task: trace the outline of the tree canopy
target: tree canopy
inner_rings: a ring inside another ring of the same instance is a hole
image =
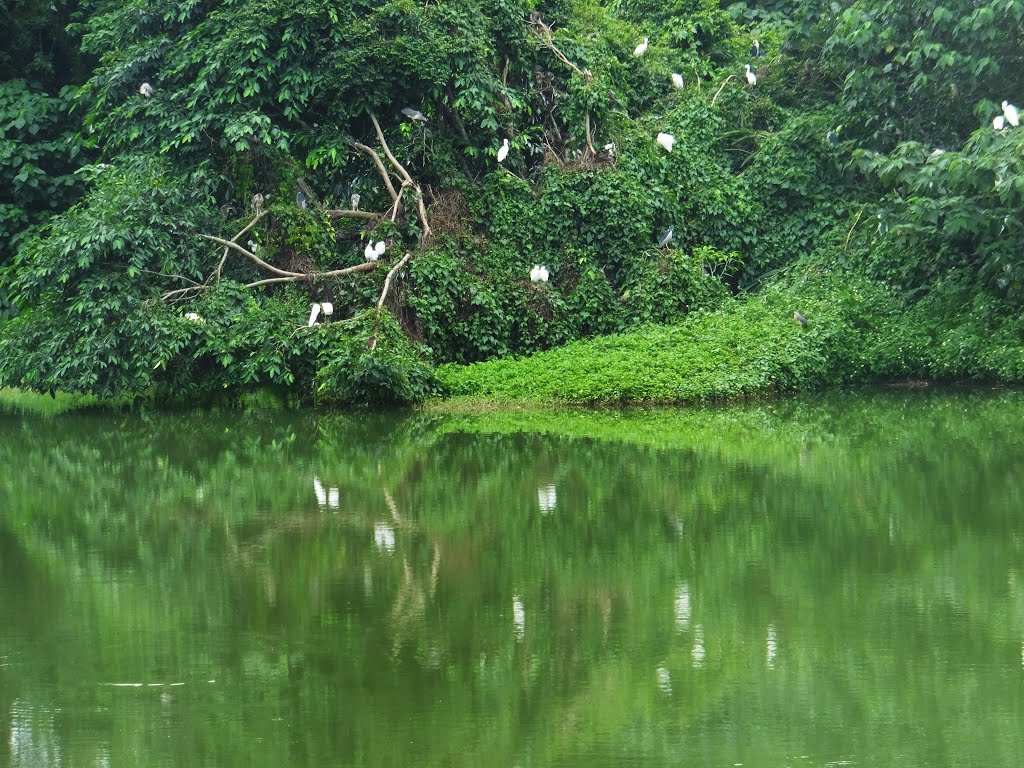
[[[195,398],[270,388],[289,398],[369,404],[413,402],[437,389],[431,366],[529,353],[588,337],[681,320],[803,265],[852,271],[881,285],[908,309],[944,285],[969,286],[994,319],[1016,316],[1022,290],[1021,133],[992,123],[1021,99],[1023,2],[748,2],[605,0],[439,0],[430,3],[329,0],[90,1],[80,5],[9,4],[10,55],[1,60],[0,219],[7,234],[0,250],[0,368],[0,384],[41,390]],[[531,282],[533,265],[548,267],[550,281]],[[308,325],[310,304],[334,310]],[[365,246],[382,242],[385,255],[367,260]],[[670,152],[655,140],[660,133],[674,137]],[[656,240],[670,225],[674,235],[664,248]]]

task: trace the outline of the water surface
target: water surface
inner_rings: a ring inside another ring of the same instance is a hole
[[[0,416],[0,764],[20,767],[292,766],[1011,766],[1024,751],[1024,397],[1016,393],[850,395],[714,409],[388,417],[305,414]]]

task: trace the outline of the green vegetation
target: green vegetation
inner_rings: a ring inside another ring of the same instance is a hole
[[[862,0],[796,2],[448,0],[425,4],[355,0],[193,4],[169,0],[154,14],[135,3],[94,0],[81,6],[28,3],[6,12],[0,73],[0,224],[9,235],[0,242],[0,386],[179,402],[238,400],[269,392],[276,400],[379,407],[415,403],[440,393],[501,399],[613,403],[750,397],[769,392],[907,377],[1018,382],[1024,377],[1024,181],[1024,132],[993,127],[1004,102],[1022,101],[1024,0],[921,4]],[[308,326],[309,307],[327,302],[334,311]],[[363,259],[368,243],[387,247],[379,261]],[[530,282],[535,263],[550,270],[550,282]],[[675,136],[670,153],[654,140],[659,132]],[[664,249],[656,241],[671,225],[674,235]],[[748,85],[743,65],[752,64],[758,83]]]

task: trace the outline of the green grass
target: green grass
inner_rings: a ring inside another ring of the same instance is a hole
[[[723,309],[694,315],[678,326],[649,326],[630,332],[572,344],[526,358],[496,360],[465,366],[450,365],[439,368],[439,377],[450,396],[466,400],[478,409],[483,402],[607,404],[666,404],[742,400],[776,393],[871,381],[876,375],[868,364],[867,351],[873,347],[882,316],[896,311],[895,303],[877,285],[838,276],[824,277],[810,273],[795,281],[769,286],[757,295],[730,301]],[[797,309],[810,320],[805,328],[798,325],[792,315]]]
[[[12,388],[0,388],[0,412],[15,413],[25,413],[48,416],[57,415],[71,411],[99,407],[103,404],[97,397],[90,395],[84,395],[69,393],[57,393],[53,396]]]

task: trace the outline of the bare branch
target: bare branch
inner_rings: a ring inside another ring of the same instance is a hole
[[[376,151],[364,144],[357,142],[353,142],[353,146],[368,155],[374,162],[384,182],[393,201],[397,200],[398,196],[387,170]]]
[[[430,238],[431,230],[427,216],[421,188],[413,180],[406,169],[398,161],[392,153],[377,119],[372,112],[368,112],[383,150],[391,163],[409,185],[413,188],[417,195],[417,209],[423,230],[422,241]]]
[[[734,75],[729,75],[723,82],[721,86],[715,94],[710,103],[712,107],[727,83],[734,78]]]
[[[296,274],[286,277],[270,278],[246,284],[245,288],[252,288],[270,284],[293,282],[313,281],[326,278],[340,277],[361,272],[373,271],[379,267],[377,262],[367,262],[338,270],[300,274]]]
[[[380,298],[377,304],[375,320],[374,332],[369,341],[368,346],[371,350],[375,348],[379,331],[380,321],[384,303],[390,289],[392,280],[398,271],[412,259],[411,253],[407,252],[401,260],[393,266],[386,277]]]
[[[191,284],[193,286],[201,286],[201,284],[187,277],[181,275],[170,273],[172,274],[158,272],[139,267],[139,271],[159,277],[165,277],[179,279]]]
[[[323,212],[332,218],[352,218],[368,220],[375,220],[386,215],[386,214],[365,211],[346,209],[328,209]]]
[[[229,241],[211,235],[199,234],[199,237],[210,240],[224,246],[236,251],[244,255],[261,267],[273,273],[284,276],[297,277],[303,277],[303,274],[282,270],[264,261],[254,254],[236,243],[237,242]]]

